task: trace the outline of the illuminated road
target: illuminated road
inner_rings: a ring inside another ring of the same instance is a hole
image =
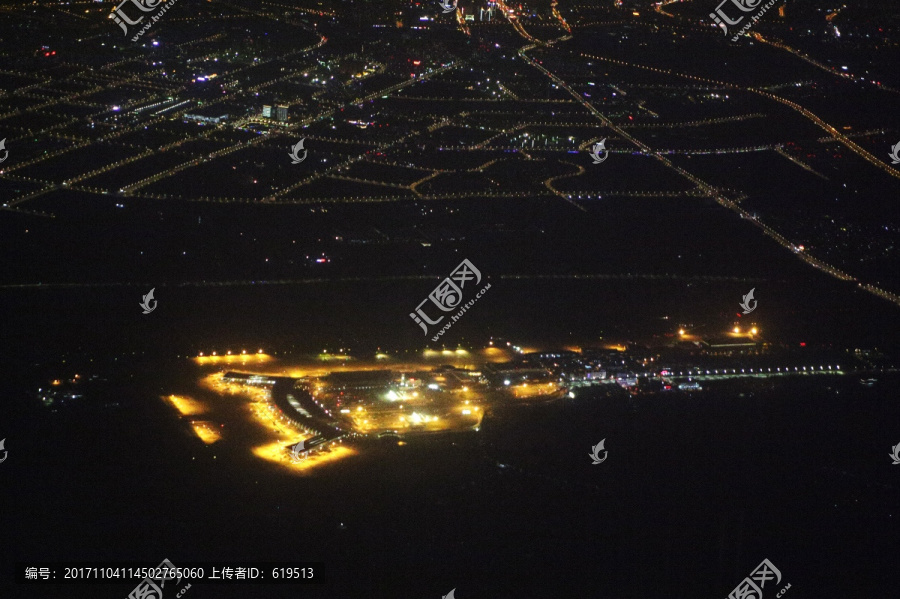
[[[721,205],[737,213],[808,264],[840,280],[858,282],[855,277],[806,253],[803,249],[743,209],[735,202],[723,196],[719,190],[681,167],[676,166],[663,156],[661,151],[654,151],[646,144],[628,134],[623,127],[618,126],[603,114],[559,77],[528,56],[528,52],[539,46],[549,49],[555,42],[568,40],[571,36],[565,36],[551,42],[540,41],[527,33],[513,11],[500,1],[502,12],[519,35],[531,43],[519,49],[518,54],[528,64],[546,75],[549,79],[579,102],[605,126],[638,148],[642,153],[653,157],[691,182]],[[684,78],[725,88],[748,91],[790,107],[826,131],[834,138],[878,168],[895,177],[900,178],[900,171],[880,160],[811,112],[798,104],[765,90],[737,85],[729,82],[713,80],[692,75],[589,54],[581,53],[582,57]],[[859,287],[877,296],[900,305],[900,297],[871,285],[859,283]],[[572,196],[558,191],[552,187],[552,179],[544,183],[549,189],[570,202]],[[588,147],[595,140],[591,140],[584,145]],[[655,7],[661,11],[661,4]]]

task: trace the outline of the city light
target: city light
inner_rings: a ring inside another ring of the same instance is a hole
[[[847,569],[846,553],[873,567],[834,578],[876,597],[892,594],[886,561],[896,528],[890,476],[900,473],[900,440],[894,425],[900,217],[893,194],[900,174],[896,63],[900,21],[876,2],[775,2],[751,15],[764,0],[459,1],[371,2],[186,2],[179,0],[44,2],[21,0],[2,4],[4,106],[0,142],[7,273],[3,286],[6,336],[14,349],[13,418],[0,433],[0,466],[25,482],[14,487],[32,555],[52,541],[51,556],[112,535],[108,557],[128,560],[158,546],[182,566],[241,555],[317,570],[312,582],[333,578],[356,595],[538,597],[569,588],[611,597],[691,594],[701,582],[722,595],[769,583],[766,597],[814,594],[808,563],[828,574]],[[565,565],[577,553],[568,581],[538,575],[536,564]],[[829,532],[809,556],[784,557],[820,529]],[[682,580],[662,574],[700,571],[710,580]],[[480,265],[444,276],[463,257]],[[501,289],[489,301],[475,302],[484,286]],[[67,509],[56,513],[46,497],[61,497]],[[39,425],[17,428],[19,410]],[[804,526],[783,526],[799,508]],[[631,557],[640,576],[620,572]],[[667,488],[687,480],[689,493]]]

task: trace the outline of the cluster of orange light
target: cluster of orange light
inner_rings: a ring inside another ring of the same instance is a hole
[[[164,398],[170,402],[182,416],[196,415],[204,413],[207,410],[205,404],[194,399],[187,397],[174,395],[170,395]]]
[[[191,425],[194,432],[204,443],[209,445],[218,441],[222,438],[221,427],[217,427],[212,423],[205,421],[192,421]]]
[[[320,450],[295,462],[283,443],[276,442],[252,448],[254,456],[277,463],[298,472],[304,472],[321,465],[339,460],[357,454],[355,450],[342,445],[337,445],[328,449]]]
[[[260,349],[256,354],[248,353],[245,349],[240,353],[233,353],[229,351],[220,356],[216,351],[209,355],[205,355],[202,351],[197,357],[193,358],[195,363],[202,366],[220,364],[224,363],[229,364],[238,362],[245,363],[252,361],[254,364],[267,362],[273,360],[272,356],[266,354]]]
[[[277,408],[271,409],[272,404],[260,402],[260,403],[251,404],[250,409],[251,413],[257,420],[257,421],[275,434],[281,436],[279,441],[286,444],[293,444],[307,438],[293,427],[287,421],[280,418],[281,414],[277,410]]]
[[[537,396],[544,395],[556,392],[558,389],[557,385],[552,382],[544,384],[532,384],[524,383],[521,385],[510,387],[515,397],[520,398],[534,397]]]
[[[221,395],[229,394],[234,395],[242,394],[248,397],[251,401],[262,402],[267,401],[269,396],[269,391],[265,388],[223,381],[224,374],[220,372],[208,375],[200,379],[201,386],[205,387]]]
[[[356,454],[354,450],[340,445],[327,449],[318,450],[313,454],[298,461],[294,461],[287,448],[310,437],[299,431],[288,422],[282,419],[280,411],[268,399],[268,393],[265,399],[250,406],[250,411],[260,424],[277,436],[276,440],[252,449],[253,454],[265,460],[275,462],[288,467],[295,471],[306,471],[316,466],[335,461]]]
[[[755,335],[758,333],[758,329],[755,327],[751,327],[745,334],[750,336]],[[740,327],[735,326],[733,330],[733,334],[740,335],[741,331]]]

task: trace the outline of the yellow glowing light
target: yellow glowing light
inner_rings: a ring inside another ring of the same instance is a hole
[[[740,328],[738,327],[734,327],[733,331],[735,334],[739,334],[740,332]]]
[[[680,329],[678,333],[678,334],[682,336],[686,333],[684,329]]]
[[[213,351],[211,355],[205,356],[202,352],[192,360],[197,364],[203,366],[211,365],[232,364],[236,362],[246,363],[250,356],[246,354],[234,355],[225,355],[219,356]],[[271,356],[261,353],[256,354],[256,363],[267,362],[273,360]]]
[[[750,333],[753,335],[757,334],[758,331],[756,327],[755,327],[751,329]]]
[[[205,404],[191,398],[182,396],[170,395],[165,398],[178,410],[181,415],[196,415],[204,413],[206,410]]]
[[[220,440],[222,436],[220,429],[216,427],[211,423],[204,421],[194,421],[190,423],[194,432],[206,445],[212,444]]]
[[[305,459],[295,462],[280,441],[252,448],[252,453],[256,456],[269,461],[278,463],[295,471],[302,472],[330,462],[336,461],[356,454],[357,452],[344,445],[336,446],[328,450],[317,451]]]

